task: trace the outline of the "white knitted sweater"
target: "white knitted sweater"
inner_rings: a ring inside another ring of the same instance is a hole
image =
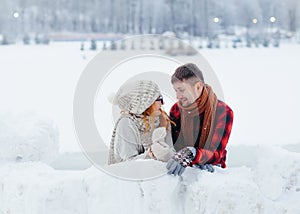
[[[147,159],[151,157],[146,152],[152,143],[151,137],[153,132],[153,130],[159,127],[159,117],[156,118],[154,122],[154,129],[151,130],[145,133],[141,128],[141,124],[137,124],[143,120],[137,120],[133,119],[130,115],[125,115],[120,116],[122,117],[117,121],[114,132],[112,138],[110,147],[108,164],[112,164],[128,160],[135,159]],[[171,135],[170,129],[168,129],[165,141],[170,147],[170,149],[174,150]]]

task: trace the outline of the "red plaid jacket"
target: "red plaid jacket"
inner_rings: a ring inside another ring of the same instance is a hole
[[[226,147],[228,142],[232,127],[233,119],[233,112],[230,107],[223,102],[218,99],[217,111],[216,109],[215,126],[210,147],[211,148],[206,149],[195,146],[198,142],[200,138],[202,127],[203,115],[199,115],[198,120],[200,119],[200,125],[199,130],[195,130],[194,133],[197,138],[195,145],[187,145],[184,141],[183,137],[180,133],[181,128],[181,116],[180,109],[177,102],[173,105],[170,111],[170,119],[177,124],[176,126],[172,124],[172,137],[174,146],[177,151],[187,146],[193,146],[196,148],[197,152],[195,159],[192,162],[192,164],[211,164],[215,165],[220,164],[222,168],[226,168]]]

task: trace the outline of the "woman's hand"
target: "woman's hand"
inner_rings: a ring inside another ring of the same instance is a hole
[[[166,128],[164,127],[160,127],[155,129],[154,130],[152,134],[152,143],[158,142],[161,141],[165,141],[165,138],[167,134],[166,132]]]

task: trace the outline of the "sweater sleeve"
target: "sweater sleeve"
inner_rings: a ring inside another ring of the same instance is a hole
[[[169,127],[167,131],[166,139],[166,143],[168,144],[170,152],[171,155],[172,153],[172,155],[176,153],[174,152],[176,152],[174,147],[173,144],[171,132],[171,127]]]
[[[230,107],[223,103],[222,105],[225,105],[225,107],[221,107],[221,111],[218,114],[216,125],[212,138],[212,141],[209,149],[199,148],[195,148],[197,149],[197,153],[195,158],[192,163],[193,164],[204,164],[209,163],[215,165],[220,164],[222,168],[226,168],[226,152],[227,154],[226,148],[230,135],[232,127],[233,121],[233,112],[230,108]]]
[[[171,126],[170,124],[167,130],[166,129],[167,134],[165,140],[169,147],[170,146],[172,148],[173,148],[173,144],[171,132]]]
[[[118,163],[119,162],[124,161],[132,159],[137,159],[141,158],[141,159],[145,158],[143,147],[140,143],[140,136],[137,128],[133,122],[128,118],[124,118],[120,120],[118,125],[116,129],[115,144],[114,151],[115,157]]]

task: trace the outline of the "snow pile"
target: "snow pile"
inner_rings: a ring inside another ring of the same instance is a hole
[[[84,214],[109,213],[161,213],[166,214],[171,213],[260,213],[300,213],[300,209],[297,202],[300,196],[300,167],[299,163],[300,159],[300,153],[290,152],[279,147],[260,147],[254,156],[258,158],[253,167],[243,166],[230,167],[226,169],[216,168],[215,174],[188,167],[182,177],[176,177],[167,175],[164,168],[165,163],[152,160],[127,162],[105,167],[111,173],[120,171],[118,176],[122,175],[134,174],[141,177],[149,175],[146,169],[154,168],[153,173],[162,170],[161,175],[152,179],[134,181],[126,179],[117,178],[93,167],[83,171],[54,170],[43,163],[36,162],[18,163],[14,164],[10,163],[0,166],[0,213],[20,213],[24,214],[53,213],[71,214],[76,213]]]
[[[0,162],[9,161],[42,161],[46,163],[50,163],[56,158],[58,154],[59,144],[59,135],[57,126],[50,120],[36,113],[30,112],[23,112],[18,114],[6,113],[0,113],[0,158]]]
[[[144,180],[157,178],[167,173],[167,170],[164,164],[163,164],[159,161],[154,161],[150,159],[146,160],[145,160],[139,159],[141,160],[122,162],[117,164],[109,165],[105,165],[103,168],[104,171],[109,174],[116,177],[117,178],[133,180]]]
[[[32,214],[49,213],[69,214],[78,213],[82,214],[115,213],[180,213],[300,213],[299,203],[300,193],[300,144],[290,147],[295,153],[270,144],[281,144],[287,148],[287,144],[299,142],[299,99],[291,99],[299,94],[299,73],[294,69],[299,67],[298,55],[300,46],[284,45],[279,49],[241,49],[235,52],[231,49],[217,50],[203,50],[203,54],[214,68],[220,80],[228,102],[233,109],[236,116],[228,150],[228,169],[224,170],[219,168],[213,174],[195,169],[187,169],[182,178],[166,175],[165,164],[155,161],[136,161],[121,163],[104,169],[116,176],[111,176],[93,167],[86,170],[70,171],[70,169],[85,169],[91,165],[81,154],[72,153],[56,158],[58,151],[58,130],[52,121],[31,112],[16,114],[20,110],[26,108],[45,113],[59,125],[61,136],[60,147],[61,151],[80,151],[73,129],[72,116],[73,96],[77,81],[86,64],[97,52],[79,52],[80,43],[54,43],[50,46],[22,46],[14,45],[0,48],[2,62],[0,84],[0,96],[4,101],[0,108],[8,108],[15,114],[10,114],[0,110],[0,213]],[[101,135],[108,143],[111,137],[112,124],[105,123]],[[109,62],[124,55],[106,51],[105,61]],[[283,117],[276,117],[277,123],[273,118],[283,109],[288,109]],[[117,79],[127,79],[129,74],[125,72]],[[55,170],[44,163],[49,163],[53,166],[64,170]],[[116,178],[121,176],[136,180],[132,181]],[[280,96],[281,101],[270,107]],[[197,59],[189,56],[188,61],[194,61]],[[149,177],[154,179],[140,181]],[[252,146],[265,144],[269,146]],[[136,54],[142,53],[136,49]]]
[[[52,169],[45,164],[40,162],[26,162],[24,163],[9,163],[0,167],[0,182],[1,186],[0,191],[0,213],[33,214],[38,214],[57,213],[64,214],[87,213],[86,198],[87,196],[82,181],[80,173],[65,171],[56,171]]]
[[[253,167],[241,166],[233,167],[226,169],[215,167],[216,171],[214,174],[196,169],[188,168],[181,178],[165,175],[153,180],[134,182],[112,179],[107,180],[94,175],[93,170],[87,170],[91,175],[87,176],[86,180],[90,196],[88,204],[89,206],[93,207],[93,212],[88,213],[95,213],[100,210],[104,210],[108,213],[116,213],[119,209],[127,213],[139,213],[139,210],[144,210],[144,213],[252,213],[299,213],[300,209],[297,205],[297,201],[300,196],[300,165],[298,164],[300,160],[300,154],[287,151],[279,147],[269,147],[260,147],[253,156],[259,158],[252,161],[257,163]],[[120,171],[127,171],[136,174],[140,170],[139,165],[133,162],[129,164],[120,164]],[[117,164],[113,170],[117,172]],[[150,160],[147,164],[151,164]]]

